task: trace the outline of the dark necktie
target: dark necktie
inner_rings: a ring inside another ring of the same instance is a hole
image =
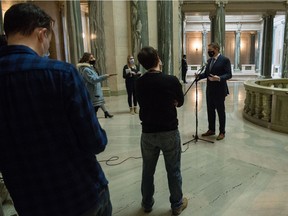
[[[212,68],[214,63],[215,63],[215,59],[213,58],[212,58],[210,63],[209,72],[210,72]]]

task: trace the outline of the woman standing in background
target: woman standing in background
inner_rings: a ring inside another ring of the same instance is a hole
[[[126,89],[128,96],[128,104],[130,109],[130,113],[133,114],[137,114],[137,101],[135,91],[135,82],[136,80],[141,74],[138,67],[135,65],[135,61],[133,56],[132,55],[128,55],[127,60],[127,66],[126,64],[123,68],[123,77],[125,80]]]
[[[109,74],[99,75],[97,71],[95,69],[95,65],[96,61],[94,56],[90,53],[85,52],[77,65],[77,67],[84,80],[86,86],[88,90],[93,105],[95,109],[96,115],[99,108],[100,107],[103,111],[105,115],[105,118],[109,117],[110,118],[114,117],[106,110],[104,98],[101,85],[101,82],[105,80],[109,77],[117,74]]]

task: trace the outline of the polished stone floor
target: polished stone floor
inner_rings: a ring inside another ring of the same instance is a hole
[[[216,141],[216,135],[208,138],[212,143],[200,140],[189,142],[196,133],[195,84],[191,87],[186,96],[184,106],[178,109],[179,126],[182,142],[188,144],[182,146],[182,166],[183,192],[189,201],[187,209],[181,215],[188,216],[288,216],[288,135],[272,131],[255,125],[242,118],[242,110],[244,105],[245,93],[242,81],[229,81],[230,94],[226,100],[226,113],[227,117],[226,138],[221,141]],[[166,174],[162,155],[160,156],[155,176],[155,202],[152,213],[146,214],[141,209],[141,196],[140,189],[142,160],[141,162],[140,143],[141,126],[138,115],[129,115],[126,95],[106,97],[106,106],[115,117],[106,120],[100,110],[98,115],[101,125],[107,132],[109,143],[105,151],[97,156],[103,168],[108,179],[113,207],[113,216],[140,216],[144,215],[159,216],[167,216],[171,215]],[[206,82],[201,80],[198,84],[198,133],[201,134],[207,130],[207,123],[205,93]],[[6,206],[5,211],[10,213],[5,215],[11,216],[11,209]],[[184,91],[188,90],[191,82],[183,87]]]

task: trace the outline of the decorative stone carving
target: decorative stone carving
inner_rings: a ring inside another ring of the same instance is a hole
[[[250,81],[245,81],[244,86],[246,91],[246,95],[244,107],[243,112],[243,117],[248,120],[258,125],[282,132],[288,133],[288,116],[287,112],[288,102],[288,79],[262,79],[264,80]]]

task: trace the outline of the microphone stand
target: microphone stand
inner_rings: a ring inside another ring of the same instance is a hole
[[[195,143],[199,141],[197,140],[206,141],[204,142],[214,143],[214,141],[204,139],[200,138],[199,139],[198,132],[198,80],[199,82],[198,77],[204,70],[205,72],[205,69],[206,65],[205,65],[200,69],[198,70],[201,72],[199,72],[194,80],[188,89],[185,93],[184,96],[188,93],[189,90],[193,85],[195,82],[196,92],[196,101],[195,105],[196,109],[195,113],[196,117],[196,131],[194,136],[193,134],[193,139],[188,141],[182,144],[185,145],[189,143],[194,141]]]

